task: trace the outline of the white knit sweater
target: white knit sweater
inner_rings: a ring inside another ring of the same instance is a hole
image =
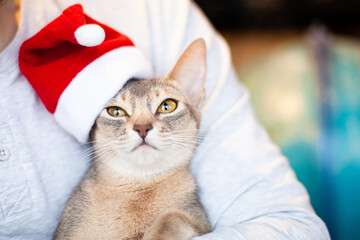
[[[22,42],[34,34],[58,15],[67,7],[76,2],[82,3],[87,14],[129,36],[153,64],[155,75],[160,77],[167,72],[187,45],[196,38],[204,37],[208,48],[208,71],[206,91],[206,100],[203,106],[202,134],[204,138],[192,162],[191,167],[199,186],[201,201],[205,208],[214,232],[195,238],[201,240],[232,239],[330,239],[325,225],[315,214],[310,204],[307,192],[297,180],[287,161],[269,139],[262,127],[257,123],[249,103],[248,92],[238,81],[232,69],[228,46],[210,25],[204,16],[195,5],[187,0],[77,0],[22,0],[21,20],[18,32],[14,40],[0,55],[0,149],[6,149],[10,157],[0,163],[0,239],[50,239],[56,227],[67,199],[84,174],[89,164],[89,158],[84,152],[87,146],[81,145],[58,126],[51,115],[47,112],[29,84],[20,73],[17,64],[18,49]]]

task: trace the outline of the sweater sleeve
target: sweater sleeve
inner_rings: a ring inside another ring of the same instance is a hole
[[[200,200],[206,210],[213,232],[194,239],[199,240],[232,239],[330,239],[327,228],[320,218],[313,212],[306,189],[298,181],[286,158],[282,156],[278,148],[273,144],[264,130],[257,122],[249,102],[249,95],[246,89],[237,79],[231,65],[231,58],[227,44],[214,30],[195,4],[185,1],[172,1],[172,5],[164,3],[166,10],[162,9],[164,19],[159,19],[158,23],[165,34],[158,33],[157,37],[165,36],[168,40],[162,49],[162,58],[175,59],[188,44],[196,38],[201,37],[205,39],[208,50],[208,67],[206,93],[206,99],[202,107],[202,121],[201,134],[203,138],[192,161],[191,168],[199,187]],[[173,49],[180,49],[175,54]]]

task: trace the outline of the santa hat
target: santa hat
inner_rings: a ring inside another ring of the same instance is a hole
[[[126,81],[132,78],[149,78],[153,74],[150,65],[141,52],[128,37],[107,26],[96,21],[85,14],[81,5],[77,4],[65,9],[62,14],[21,45],[19,56],[19,63],[20,69],[37,93],[49,112],[54,114],[56,120],[62,127],[73,135],[81,142],[86,142],[93,124],[106,103],[119,91]]]

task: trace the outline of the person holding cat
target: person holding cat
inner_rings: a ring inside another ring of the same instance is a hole
[[[232,69],[228,47],[222,38],[214,30],[194,3],[187,0],[177,1],[160,0],[136,1],[114,0],[103,2],[86,0],[80,2],[87,14],[130,37],[136,46],[152,64],[153,77],[161,77],[165,75],[188,44],[198,37],[205,39],[207,47],[207,59],[208,69],[206,81],[206,95],[201,107],[202,120],[199,133],[204,135],[191,162],[191,169],[199,189],[199,199],[206,213],[211,226],[211,232],[195,239],[330,239],[325,225],[316,215],[312,209],[305,189],[297,180],[286,159],[282,157],[277,147],[272,144],[265,132],[254,118],[246,89],[238,82]],[[0,96],[0,107],[2,114],[0,121],[0,168],[1,190],[0,239],[50,239],[56,229],[66,202],[72,192],[82,179],[90,164],[90,157],[84,154],[88,146],[80,143],[70,134],[57,124],[53,116],[48,113],[31,86],[18,69],[18,52],[21,44],[62,13],[64,9],[77,2],[73,1],[57,0],[42,1],[38,0],[21,0],[17,24],[14,16],[18,10],[12,0],[2,1],[0,8],[0,36],[5,36],[0,43],[0,81],[2,92]]]

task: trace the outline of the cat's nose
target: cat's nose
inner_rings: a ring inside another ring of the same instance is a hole
[[[150,130],[154,128],[153,127],[151,123],[149,123],[147,124],[140,125],[138,124],[134,125],[133,130],[137,132],[138,132],[139,136],[144,139],[145,139],[145,138]]]

